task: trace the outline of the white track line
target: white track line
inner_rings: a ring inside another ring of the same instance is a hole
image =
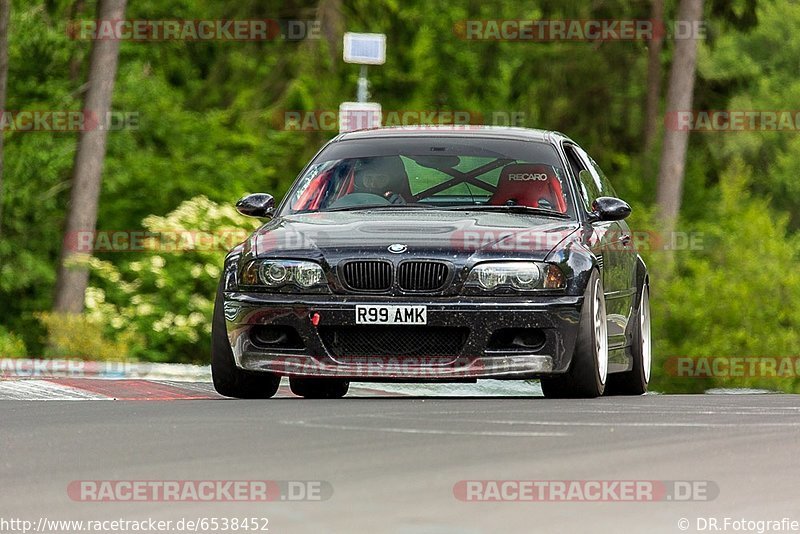
[[[693,422],[602,422],[580,421],[535,421],[513,420],[477,420],[459,419],[460,422],[470,422],[474,423],[508,425],[543,426],[576,427],[636,427],[671,428],[676,427],[699,428],[738,428],[761,427],[767,428],[772,427],[800,427],[800,422],[781,422],[715,423]]]
[[[350,425],[336,425],[320,423],[310,423],[302,421],[281,421],[282,424],[312,428],[352,431],[373,431],[395,433],[418,434],[445,435],[487,436],[510,437],[561,437],[570,435],[569,433],[561,432],[508,431],[462,431],[435,429],[388,427],[377,427]]]
[[[44,380],[4,380],[0,382],[0,399],[5,400],[34,400],[38,401],[55,400],[111,400],[109,397],[88,391],[77,389]]]

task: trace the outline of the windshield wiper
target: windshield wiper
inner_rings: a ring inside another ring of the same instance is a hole
[[[366,205],[344,206],[319,210],[319,212],[350,211],[369,210],[390,209],[413,208],[435,209],[436,207],[428,204],[416,203],[408,203],[404,204],[384,204]]]
[[[415,208],[434,209],[438,208],[434,205],[423,203],[417,203],[412,202],[408,203],[396,204],[382,205],[378,207],[383,208],[390,208],[388,209],[397,208]]]
[[[521,205],[491,205],[483,204],[481,205],[470,205],[449,207],[448,209],[460,211],[491,211],[517,213],[521,213],[568,219],[571,217],[567,214],[544,208],[538,208]]]

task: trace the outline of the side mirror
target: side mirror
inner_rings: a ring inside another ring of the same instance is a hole
[[[632,211],[630,206],[624,201],[620,199],[612,197],[598,197],[592,204],[593,211],[590,215],[590,222],[601,221],[613,221],[622,220],[628,217]]]
[[[275,208],[274,203],[274,199],[271,195],[264,193],[253,193],[245,196],[238,200],[235,207],[240,214],[247,216],[263,218],[271,217]]]

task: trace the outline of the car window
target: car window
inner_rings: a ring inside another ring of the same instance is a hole
[[[616,197],[617,195],[613,187],[608,179],[594,159],[589,156],[586,152],[579,147],[576,147],[576,150],[584,162],[586,162],[586,168],[591,175],[592,181],[595,184],[600,196],[605,196]]]
[[[590,163],[589,170],[594,176],[595,180],[599,180],[601,196],[617,197],[617,194],[610,182],[597,163],[592,158],[587,155],[587,157]]]
[[[584,169],[579,172],[578,178],[581,191],[581,195],[584,201],[587,211],[591,211],[591,207],[593,203],[598,197],[603,196],[599,187],[598,181],[595,175],[588,170]]]
[[[616,197],[617,195],[612,185],[599,166],[588,154],[579,147],[572,145],[566,145],[565,149],[569,163],[578,178],[579,193],[582,198],[587,211],[591,211],[591,206],[595,199],[601,196],[605,196]]]
[[[356,208],[360,206],[420,204],[446,208],[477,205],[512,206],[517,205],[555,211],[561,214],[572,214],[567,175],[552,146],[542,143],[524,143],[524,151],[503,151],[460,143],[448,145],[437,139],[432,147],[395,147],[395,152],[327,160],[314,164],[299,178],[289,194],[287,204],[289,213],[309,212]]]
[[[576,146],[567,143],[564,147],[567,158],[573,173],[577,178],[579,195],[583,201],[586,211],[591,211],[591,206],[595,199],[602,195],[599,178],[588,170],[586,162],[580,155],[581,150]]]
[[[401,156],[407,173],[412,194],[416,195],[445,182],[452,180],[453,176],[433,167],[424,166],[411,158]],[[495,158],[471,157],[461,157],[456,165],[451,168],[464,173],[468,173],[493,162]],[[441,195],[476,195],[486,194],[487,190],[469,184],[465,182],[461,182],[442,191]],[[503,167],[494,167],[485,172],[475,174],[475,178],[491,186],[496,186]]]

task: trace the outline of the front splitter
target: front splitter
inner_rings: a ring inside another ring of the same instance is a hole
[[[242,354],[239,361],[241,368],[252,371],[269,372],[286,376],[322,377],[358,379],[378,379],[412,381],[424,381],[493,378],[532,378],[553,372],[553,359],[551,355],[533,354],[520,354],[497,356],[463,357],[445,360],[441,358],[401,356],[368,356],[334,360],[328,357],[317,357],[302,355],[269,355],[248,352]]]

